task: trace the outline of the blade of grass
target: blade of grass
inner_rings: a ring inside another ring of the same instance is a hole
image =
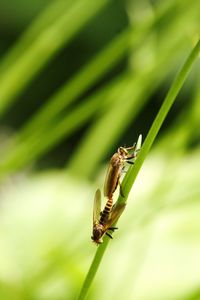
[[[187,59],[185,63],[180,71],[178,75],[173,82],[169,91],[155,119],[151,127],[143,145],[136,161],[134,167],[130,168],[125,177],[122,184],[122,188],[125,196],[124,198],[120,196],[117,201],[117,205],[127,201],[128,195],[134,182],[141,167],[161,127],[169,111],[175,100],[177,95],[181,89],[191,69],[194,62],[197,58],[199,54],[200,50],[200,40],[199,40]],[[98,269],[106,249],[109,241],[107,237],[104,238],[104,243],[98,247],[96,253],[86,277],[82,287],[79,295],[77,299],[81,300],[85,299]]]
[[[135,163],[134,168],[129,171],[124,179],[122,188],[124,192],[127,197],[138,173],[151,147],[164,121],[180,90],[189,73],[194,62],[197,58],[199,54],[200,50],[200,39],[194,48],[183,66],[178,75],[175,79],[162,105],[151,127],[139,154],[139,159]],[[119,203],[125,200],[119,197]]]
[[[200,138],[199,124],[200,106],[200,90],[199,81],[197,78],[197,86],[194,93],[193,98],[189,107],[182,112],[179,117],[174,123],[168,131],[161,139],[157,145],[156,150],[159,151],[159,149],[166,149],[166,151],[175,152],[179,155],[186,152],[188,149],[188,147]],[[189,122],[190,126],[186,126]],[[197,76],[199,78],[198,73]],[[187,122],[184,121],[187,120]]]
[[[34,42],[27,50],[7,71],[2,74],[0,85],[0,114],[3,114],[14,101],[19,94],[27,85],[30,81],[49,60],[52,56],[56,54],[58,50],[62,48],[64,44],[70,41],[73,36],[79,31],[111,0],[97,0],[92,2],[89,0],[75,1],[68,9],[64,10],[62,15],[50,26],[37,34],[38,36]]]
[[[83,139],[79,148],[75,152],[67,166],[70,171],[75,174],[79,174],[80,176],[89,178],[92,177],[97,166],[105,154],[121,135],[135,118],[150,98],[150,96],[157,87],[167,75],[171,68],[168,68],[166,72],[166,66],[170,65],[173,66],[173,62],[176,60],[183,48],[182,42],[178,40],[174,45],[163,45],[166,53],[160,52],[163,54],[157,57],[156,64],[153,64],[146,69],[140,70],[139,73],[135,73],[134,77],[130,73],[130,78],[127,79],[127,85],[119,91],[117,97],[114,94],[112,100],[113,104],[97,121],[89,130]],[[101,140],[101,147],[97,147],[94,154],[90,156],[87,155],[94,145],[98,144],[99,140]],[[107,134],[107,128],[109,128],[109,134]],[[84,156],[84,164],[82,163]]]
[[[62,17],[63,12],[67,9],[72,2],[72,0],[66,0],[68,1],[61,0],[51,1],[50,3],[39,15],[30,25],[28,28],[14,45],[5,55],[2,59],[0,63],[0,76],[3,77],[4,75],[4,71],[9,69],[11,65],[15,63],[16,59],[17,61],[23,52],[24,53],[34,40],[45,27],[50,26],[51,26],[53,22],[55,22],[58,17],[59,19],[61,15]]]
[[[11,150],[4,150],[5,156],[2,152],[1,167],[1,177],[5,176],[33,161],[40,157],[57,143],[71,134],[69,129],[72,128],[69,122],[74,116],[78,117],[78,112],[82,112],[85,106],[85,111],[87,112],[81,122],[76,122],[73,127],[73,132],[89,119],[94,113],[98,109],[100,113],[106,109],[106,114],[98,127],[102,128],[101,124],[107,122],[116,128],[115,130],[115,134],[112,138],[111,129],[110,127],[109,142],[112,143],[113,138],[118,136],[120,132],[130,123],[122,121],[129,119],[127,115],[131,115],[131,121],[132,119],[146,102],[150,93],[149,88],[152,92],[156,87],[156,85],[151,83],[154,81],[158,84],[166,75],[165,66],[170,63],[172,65],[171,59],[172,53],[178,55],[183,48],[178,46],[179,44],[179,40],[178,43],[166,49],[167,56],[163,55],[162,54],[160,63],[157,59],[156,69],[154,66],[152,70],[146,71],[146,69],[140,74],[135,74],[135,78],[131,78],[134,76],[130,73],[126,73],[121,75],[98,92],[83,101],[83,104],[76,108],[66,116],[61,116],[61,120],[56,120],[48,127],[48,131],[41,129],[33,133],[25,140],[19,135],[12,143]],[[91,143],[89,143],[89,148],[87,147],[80,146],[81,149],[78,157],[75,153],[73,161],[70,164],[70,171],[73,171],[76,166],[78,167],[78,174],[89,176],[97,165],[97,160],[90,158],[88,162],[87,158],[87,154],[91,147]],[[118,116],[118,123],[111,121],[116,113]],[[111,100],[120,98],[115,104],[114,109]],[[82,163],[82,158],[84,154],[87,169]],[[94,137],[99,139],[99,134],[92,131]],[[99,160],[102,156],[102,151],[98,151],[99,155]],[[104,138],[103,141],[107,146],[108,140]],[[158,72],[159,68],[163,70],[163,74]],[[97,142],[92,139],[92,145]],[[97,151],[95,151],[95,156],[97,159]],[[134,93],[134,101],[131,101]],[[90,103],[93,102],[91,110]],[[119,125],[123,122],[123,126]],[[99,102],[102,106],[100,108]],[[105,153],[105,147],[103,149]],[[105,117],[107,121],[105,122]]]
[[[76,108],[68,115],[58,122],[53,124],[49,128],[49,132],[45,132],[43,135],[42,142],[41,141],[41,137],[33,136],[33,138],[29,140],[27,144],[25,143],[21,145],[13,151],[6,156],[3,160],[0,165],[0,176],[2,180],[5,176],[19,169],[28,163],[37,159],[50,148],[59,141],[63,138],[71,134],[93,115],[97,109],[98,106],[92,97],[87,102],[82,104],[77,108]]]
[[[87,113],[81,122],[76,122],[73,127],[73,132],[80,126],[91,118],[93,113],[98,109],[100,113],[109,110],[105,117],[108,121],[108,124],[112,123],[112,126],[116,127],[115,134],[111,139],[111,129],[110,127],[109,141],[111,144],[114,137],[117,138],[120,132],[124,130],[127,126],[128,115],[131,115],[131,121],[133,118],[141,108],[147,100],[151,90],[152,92],[156,87],[156,85],[151,83],[154,81],[158,83],[166,76],[167,72],[165,71],[166,65],[173,65],[171,58],[172,54],[178,56],[180,53],[179,49],[183,50],[182,40],[178,41],[173,46],[169,45],[167,48],[164,43],[163,47],[166,51],[167,55],[162,54],[160,62],[157,58],[156,69],[153,65],[153,70],[146,68],[142,71],[138,71],[142,74],[135,74],[135,78],[132,79],[132,73],[126,73],[119,76],[98,92],[83,101],[81,106],[77,108],[77,112],[82,111],[85,104]],[[69,120],[71,120],[71,116],[77,116],[76,109],[66,116],[61,116],[61,120],[57,119],[48,127],[48,132],[43,127],[28,136],[27,140],[19,135],[16,139],[12,141],[12,147],[2,153],[1,160],[1,177],[5,176],[23,167],[28,163],[33,162],[40,157],[57,143],[71,134],[69,129],[72,128],[69,124]],[[81,147],[80,154],[84,155],[87,168],[82,164],[82,158],[75,154],[73,160],[70,164],[70,171],[73,171],[74,167],[78,166],[78,174],[89,176],[97,165],[98,161],[91,158],[87,161],[88,156],[84,154],[85,147]],[[115,117],[115,112],[118,116],[118,122],[111,122],[112,118]],[[111,100],[119,98],[115,104],[114,108]],[[88,110],[90,100],[93,104],[92,109]],[[91,143],[89,143],[89,148],[86,147],[86,154],[87,154],[91,147]],[[93,135],[95,138],[100,136],[95,131]],[[98,151],[99,155],[98,158],[101,159],[103,153]],[[107,139],[103,139],[105,145],[108,143]],[[100,125],[105,123],[105,120],[101,120]],[[163,70],[163,74],[159,73],[159,69]],[[132,102],[133,93],[135,100]],[[95,150],[95,157],[97,157],[97,153]],[[120,93],[125,96],[120,97]],[[103,106],[99,107],[99,102]],[[61,125],[65,123],[65,127]]]
[[[31,132],[35,131],[39,127],[47,127],[53,118],[54,118],[65,108],[74,101],[85,91],[93,84],[110,68],[123,56],[124,52],[127,48],[130,33],[126,31],[114,40],[101,52],[96,56],[82,69],[68,82],[46,103],[40,110],[25,126],[22,131],[21,135],[25,136],[29,136]]]
[[[173,10],[174,2],[160,5],[156,10],[155,17],[156,18],[150,17],[142,22],[137,28],[129,27],[115,38],[98,54],[76,75],[68,82],[54,95],[51,98],[31,120],[24,127],[20,135],[26,137],[30,136],[35,131],[39,128],[45,127],[48,128],[48,124],[65,108],[96,82],[104,73],[110,69],[126,54],[130,47],[130,42],[131,40],[132,47],[138,45],[141,41],[158,21],[164,16],[168,15]]]
[[[120,91],[116,98],[114,95],[112,100],[113,104],[107,112],[92,126],[84,137],[80,147],[74,152],[68,166],[71,172],[88,178],[94,175],[97,165],[102,159],[111,147],[119,138],[125,130],[138,114],[147,101],[149,97],[156,87],[166,77],[171,68],[173,68],[174,64],[182,54],[186,45],[185,36],[183,33],[184,24],[187,24],[185,15],[180,14],[180,15],[177,19],[177,14],[175,20],[171,20],[170,25],[165,30],[160,33],[161,38],[158,37],[159,41],[159,46],[156,50],[159,54],[154,53],[155,58],[156,56],[155,67],[151,62],[150,66],[145,64],[145,68],[139,68],[139,77],[137,70],[136,80],[130,78],[129,86],[125,92]],[[194,18],[194,8],[190,7],[187,11],[187,18]],[[96,148],[92,155],[87,155],[93,147],[101,139],[101,143],[100,147]],[[171,36],[170,42],[165,40],[165,36]],[[109,128],[109,136],[107,133],[107,128]],[[140,48],[136,50],[140,52]],[[173,60],[169,59],[173,56]],[[125,99],[120,99],[121,96]]]
[[[122,49],[126,39],[128,44],[127,34],[126,30],[119,39],[117,37],[117,42],[111,45],[107,46],[104,52],[97,55],[97,59],[92,60],[90,64],[85,67],[82,71],[65,86],[58,91],[50,100],[48,104],[42,108],[43,109],[27,123],[24,128],[22,128],[12,142],[12,148],[15,153],[15,155],[6,150],[6,157],[14,157],[18,160],[21,161],[24,155],[26,156],[31,150],[32,144],[39,143],[39,140],[43,140],[43,134],[46,128],[49,133],[49,127],[52,126],[53,117],[63,109],[65,105],[73,100],[79,95],[81,90],[84,90],[86,80],[86,87],[89,82],[90,85],[95,76],[93,70],[97,69],[103,65],[108,66],[110,59],[110,51],[115,54],[118,52],[116,48]],[[162,16],[167,9],[160,8],[159,10]],[[11,168],[11,165],[7,158],[3,158],[4,162],[8,163]],[[152,21],[145,22],[144,28],[147,24]],[[51,123],[47,124],[50,119]],[[79,89],[75,88],[79,85]],[[34,141],[34,137],[38,142]],[[29,145],[30,142],[31,148]]]
[[[34,160],[42,155],[51,148],[62,139],[70,134],[69,130],[63,130],[63,134],[59,134],[57,138],[53,137],[57,129],[60,133],[60,124],[64,122],[62,120],[58,121],[58,118],[49,125],[47,129],[47,134],[43,127],[38,130],[29,134],[27,138],[23,137],[23,130],[20,132],[18,137],[13,145],[11,152],[6,150],[6,157],[3,157],[4,163],[3,161],[3,166],[8,165],[11,172],[12,170],[11,160],[15,166],[17,161],[18,161],[17,165],[21,167],[25,165],[25,162],[35,161]],[[166,53],[170,56],[170,52],[168,48],[164,44],[163,48],[166,49]],[[38,145],[38,151],[33,151],[33,145]],[[85,118],[84,121],[85,123],[91,116],[91,114],[86,114],[87,118]],[[66,126],[67,126],[67,117],[71,118],[69,116],[64,117]],[[165,62],[165,54],[160,55]],[[165,66],[160,69],[165,69],[168,64],[166,61]],[[141,82],[146,82],[146,78],[145,80],[141,78]],[[50,140],[48,143],[46,136],[48,136]],[[77,127],[81,124],[77,121]],[[142,85],[139,81],[139,86],[143,86]],[[120,87],[119,91],[120,93],[122,89]],[[24,158],[29,156],[28,160]],[[131,114],[131,109],[128,113]],[[72,114],[76,113],[73,110]],[[175,50],[179,48],[178,45]],[[159,81],[161,79],[157,78],[159,79],[155,81]],[[118,83],[119,88],[121,84]],[[73,132],[75,129],[73,126]],[[53,127],[53,130],[49,129]],[[12,154],[13,151],[16,154]],[[8,168],[6,168],[6,169],[8,173]],[[122,131],[122,126],[120,128]],[[152,85],[153,87],[156,85]],[[117,98],[119,94],[117,94]],[[66,136],[64,134],[65,131]],[[159,65],[158,68],[159,70]],[[35,157],[34,155],[35,152]]]
[[[107,105],[109,105],[109,95],[118,94],[120,90],[126,81],[126,79],[131,76],[125,72],[119,76],[97,91],[96,91],[90,96],[83,100],[81,104],[77,107],[76,107],[66,115],[62,114],[59,118],[50,124],[48,131],[40,129],[40,130],[35,132],[26,139],[24,141],[20,134],[13,138],[10,145],[6,149],[2,150],[1,157],[1,166],[0,171],[1,177],[13,172],[22,167],[27,163],[29,163],[39,157],[47,151],[57,143],[64,138],[68,137],[71,133],[70,128],[73,132],[78,129],[84,123],[88,122],[90,118],[94,117],[94,115],[98,110],[100,106],[102,106],[102,110],[106,109]],[[72,127],[71,120],[74,125]],[[81,119],[79,116],[80,113]],[[33,149],[37,148],[37,150]]]

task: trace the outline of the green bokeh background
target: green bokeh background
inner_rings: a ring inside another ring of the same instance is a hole
[[[130,146],[142,134],[144,139],[174,78],[199,37],[200,27],[200,1],[178,0],[160,1],[104,0],[48,1],[0,0],[0,143],[0,300],[71,300],[77,297],[97,247],[91,242],[93,195],[98,186],[102,189],[109,159],[119,146]],[[119,222],[119,229],[109,245],[87,299],[182,300],[200,300],[200,106],[199,64],[197,60],[167,118],[152,149],[131,191],[127,207]]]

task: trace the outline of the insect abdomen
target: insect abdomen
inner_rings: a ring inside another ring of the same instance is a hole
[[[112,209],[113,203],[113,202],[112,198],[109,198],[106,204],[104,209],[101,213],[100,223],[104,225],[105,224],[107,223]]]

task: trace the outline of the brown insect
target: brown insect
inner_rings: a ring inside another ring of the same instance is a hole
[[[120,193],[123,197],[123,191],[122,193],[121,185],[119,180],[125,166],[125,162],[130,163],[128,164],[133,164],[133,162],[129,160],[137,157],[137,151],[135,151],[131,154],[129,154],[128,150],[136,150],[136,144],[131,147],[126,148],[124,147],[119,147],[117,151],[112,157],[108,168],[106,177],[104,185],[104,196],[109,198],[109,199],[113,197],[113,193],[114,193],[119,183],[120,187]]]
[[[113,200],[112,198],[108,198],[106,205],[102,212],[101,211],[101,193],[99,189],[98,188],[95,194],[93,212],[93,231],[92,240],[98,245],[102,243],[103,242],[102,238],[105,234],[111,238],[113,237],[108,232],[110,229],[113,233],[116,228],[118,227],[113,227],[111,226],[115,223],[122,213],[124,209],[126,204],[125,203],[113,206]]]

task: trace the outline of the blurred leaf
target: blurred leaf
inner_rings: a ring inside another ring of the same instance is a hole
[[[22,56],[18,56],[20,50],[13,50],[14,58],[12,57],[14,63],[0,75],[0,113],[2,114],[11,104],[15,100],[17,95],[24,89],[29,82],[58,50],[63,47],[63,45],[70,41],[75,34],[106,4],[109,0],[96,1],[92,3],[87,0],[78,1],[68,8],[68,3],[63,11],[62,7],[58,18],[57,10],[54,10],[55,15],[49,17],[56,20],[51,24],[46,23],[46,14],[44,13],[43,17],[45,20],[41,19],[37,22],[40,26],[36,25],[36,30],[38,30],[38,34],[35,33],[35,23],[31,29],[30,27],[30,32],[26,33],[17,47],[22,51],[25,50]],[[32,43],[27,49],[27,39],[26,35],[28,35],[28,40],[30,41],[29,33],[33,34],[32,39]],[[49,26],[44,28],[44,24]]]
[[[7,45],[14,43],[2,59],[0,66],[0,109],[2,113],[2,122],[0,130],[1,149],[0,172],[1,181],[0,192],[1,205],[0,216],[0,300],[27,300],[74,299],[80,288],[97,247],[91,243],[93,194],[97,187],[102,188],[105,176],[105,167],[100,164],[104,159],[108,160],[118,143],[130,145],[141,133],[144,138],[174,77],[192,47],[199,38],[200,18],[200,6],[198,1],[178,0],[151,2],[147,0],[135,1],[69,1],[60,0],[28,4],[20,0],[5,4],[11,7],[11,13],[7,18],[2,7],[1,14],[7,25],[0,28],[2,40],[1,51]],[[88,299],[182,300],[199,299],[200,274],[199,257],[200,248],[199,229],[200,196],[199,177],[200,162],[199,109],[199,64],[197,63],[187,81],[167,119],[151,152],[148,156],[129,196],[125,212],[119,221],[119,230],[115,233],[99,269],[99,273],[88,295]],[[51,154],[56,171],[49,168],[43,173],[37,169],[40,163],[49,163]],[[36,5],[43,7],[46,2],[46,7],[32,23],[28,16],[34,16]],[[19,29],[26,22],[32,24],[17,41]],[[21,13],[22,17],[21,23],[16,23]],[[125,18],[126,22],[122,24],[120,18]],[[113,197],[117,200],[118,189]],[[62,164],[55,163],[59,158]]]

